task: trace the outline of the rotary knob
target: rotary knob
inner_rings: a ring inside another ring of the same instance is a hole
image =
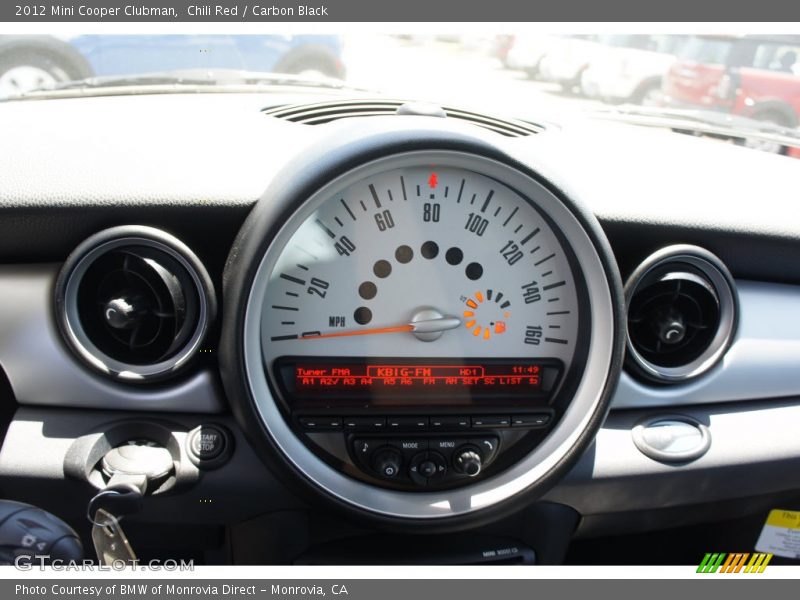
[[[373,467],[383,478],[392,478],[396,477],[400,470],[402,459],[401,455],[396,451],[388,448],[376,452],[373,462]]]
[[[480,455],[475,450],[467,448],[459,451],[456,455],[454,461],[455,469],[458,471],[471,477],[475,477],[481,472],[482,466],[482,460]]]

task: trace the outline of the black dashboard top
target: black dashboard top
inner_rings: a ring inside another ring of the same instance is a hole
[[[196,240],[201,258],[210,260],[209,269],[218,271],[222,263],[220,247],[227,248],[240,224],[276,172],[291,158],[337,122],[317,126],[297,124],[263,115],[264,106],[325,99],[319,95],[300,97],[296,93],[284,95],[240,94],[194,94],[110,97],[7,103],[0,105],[0,124],[5,142],[0,153],[0,205],[4,217],[0,226],[0,259],[4,262],[59,261],[81,240],[99,228],[134,221],[171,229],[191,244]],[[623,276],[649,251],[671,242],[699,243],[721,256],[737,277],[790,282],[800,281],[800,262],[787,260],[800,236],[800,210],[793,197],[800,166],[796,161],[713,141],[616,123],[572,119],[542,133],[515,140],[546,173],[558,173],[599,218],[614,248]],[[209,244],[206,233],[212,229],[221,245]],[[24,243],[33,235],[39,241],[34,245]]]

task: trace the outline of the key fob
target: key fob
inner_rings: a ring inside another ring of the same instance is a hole
[[[87,518],[93,525],[95,521],[94,517],[98,510],[101,509],[120,518],[126,515],[134,514],[140,511],[142,507],[144,497],[140,490],[133,484],[123,483],[102,490],[90,500],[87,510]]]

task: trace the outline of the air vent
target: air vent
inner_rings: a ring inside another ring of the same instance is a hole
[[[736,295],[732,277],[722,262],[710,252],[698,247],[681,245],[668,247],[650,256],[632,275],[626,285],[626,298],[628,310],[628,362],[635,372],[649,379],[663,383],[675,383],[697,377],[712,368],[724,354],[732,340],[736,323]]]
[[[165,232],[147,227],[126,226],[109,229],[89,238],[70,255],[60,273],[56,288],[56,301],[58,321],[65,340],[88,365],[114,378],[132,381],[150,381],[166,377],[186,365],[199,348],[215,312],[215,296],[209,276],[195,255],[181,242]]]
[[[359,100],[337,101],[307,104],[296,104],[276,106],[262,111],[267,115],[292,122],[310,125],[319,125],[342,119],[395,115],[400,107],[408,103],[404,101],[377,99],[373,100]],[[449,107],[442,107],[446,117],[470,123],[508,137],[522,137],[536,134],[544,131],[544,126],[516,120],[500,119],[483,114]]]

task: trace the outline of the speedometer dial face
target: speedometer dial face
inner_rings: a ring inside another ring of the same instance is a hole
[[[306,206],[291,217],[269,250],[272,264],[263,307],[261,336],[265,367],[271,369],[279,358],[294,357],[308,387],[378,385],[414,388],[418,385],[440,386],[463,374],[483,379],[467,380],[463,389],[493,387],[501,394],[512,386],[533,382],[525,378],[550,360],[568,370],[574,355],[578,336],[578,294],[568,255],[557,233],[534,203],[496,180],[475,172],[448,166],[416,166],[377,172],[333,192],[314,206]],[[352,357],[399,369],[391,372],[359,367],[352,361],[340,370],[319,360],[327,357]],[[509,359],[498,366],[479,362],[481,358]],[[457,371],[458,367],[477,367],[476,371]]]

